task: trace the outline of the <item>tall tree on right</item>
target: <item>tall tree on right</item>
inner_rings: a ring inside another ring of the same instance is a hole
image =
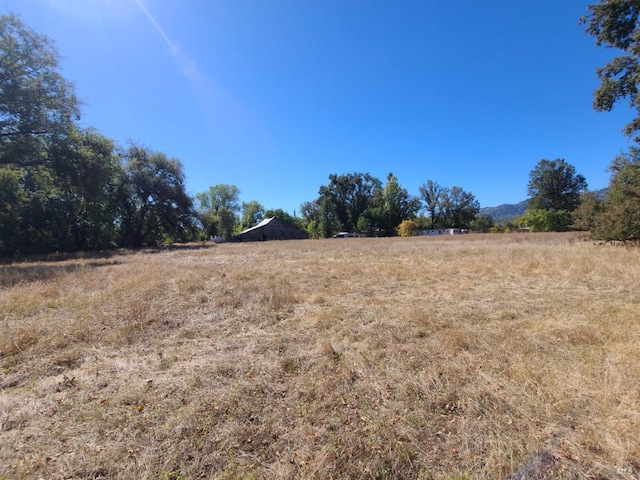
[[[599,2],[588,6],[589,14],[580,20],[586,27],[585,31],[596,38],[596,46],[619,49],[623,53],[596,70],[601,84],[594,93],[593,108],[598,111],[610,111],[619,100],[627,99],[631,108],[637,111],[635,118],[625,126],[624,132],[636,142],[640,141],[640,0],[600,0]],[[612,173],[608,196],[602,208],[594,209],[591,231],[596,238],[607,240],[640,241],[640,151],[637,146],[632,146],[628,154],[621,154],[613,160],[610,169]]]
[[[629,154],[620,154],[612,163],[610,170],[612,174],[607,198],[604,203],[604,207],[597,217],[592,228],[592,234],[598,239],[609,241],[614,240],[628,242],[636,242],[640,240],[640,147],[631,147]]]
[[[628,98],[630,107],[637,110],[638,114],[624,129],[625,133],[636,141],[640,141],[640,99],[638,86],[640,82],[640,30],[639,26],[640,0],[600,0],[599,2],[588,6],[589,14],[581,19],[581,23],[587,26],[585,32],[595,37],[596,46],[603,46],[620,50],[623,54],[614,58],[596,71],[601,83],[594,93],[593,108],[598,111],[610,111],[618,100]]]
[[[528,193],[530,197],[527,210],[541,210],[558,211],[562,210],[570,212],[576,209],[580,202],[580,196],[587,188],[585,177],[577,173],[575,167],[562,159],[550,160],[542,159],[529,174]]]

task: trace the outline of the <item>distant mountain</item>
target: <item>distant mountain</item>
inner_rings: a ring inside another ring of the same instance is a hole
[[[483,215],[487,215],[491,217],[496,221],[505,221],[512,220],[518,216],[523,215],[526,209],[529,200],[525,200],[516,204],[504,204],[494,207],[486,207],[480,209],[479,214]]]
[[[480,209],[479,214],[489,215],[496,221],[507,221],[512,220],[519,216],[524,214],[528,204],[528,200],[525,200],[516,204],[503,204],[496,207],[486,207]],[[608,188],[597,190],[595,192],[597,199],[602,200],[606,199]]]

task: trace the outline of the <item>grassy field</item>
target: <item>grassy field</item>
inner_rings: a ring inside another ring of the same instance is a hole
[[[119,252],[107,255],[0,264],[0,478],[293,479],[504,479],[545,478],[640,479],[640,250],[588,242],[574,235],[508,234],[437,238],[343,239],[211,245],[154,252]]]

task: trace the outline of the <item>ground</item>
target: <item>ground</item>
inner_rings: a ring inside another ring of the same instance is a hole
[[[596,244],[575,233],[471,235],[429,238],[311,240],[201,246],[133,252],[127,251],[28,259],[0,264],[0,478],[234,478],[501,479],[550,478],[638,479],[640,475],[640,307],[640,250]]]

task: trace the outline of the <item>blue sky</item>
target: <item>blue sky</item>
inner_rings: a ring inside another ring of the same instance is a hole
[[[3,13],[13,11],[35,30],[52,38],[62,57],[62,74],[75,83],[78,96],[86,103],[82,121],[122,144],[131,139],[183,161],[189,193],[195,194],[221,182],[239,186],[243,201],[257,200],[268,208],[282,208],[292,213],[304,201],[313,200],[331,173],[368,172],[384,181],[391,171],[411,194],[418,195],[418,187],[430,179],[449,187],[457,185],[474,194],[483,208],[525,200],[529,173],[540,159],[564,158],[585,176],[591,190],[608,186],[607,165],[629,143],[621,131],[633,114],[624,104],[607,113],[597,113],[591,108],[592,94],[598,83],[595,70],[616,52],[597,47],[578,22],[590,1],[566,0],[459,0],[454,2],[423,0],[3,0]]]

